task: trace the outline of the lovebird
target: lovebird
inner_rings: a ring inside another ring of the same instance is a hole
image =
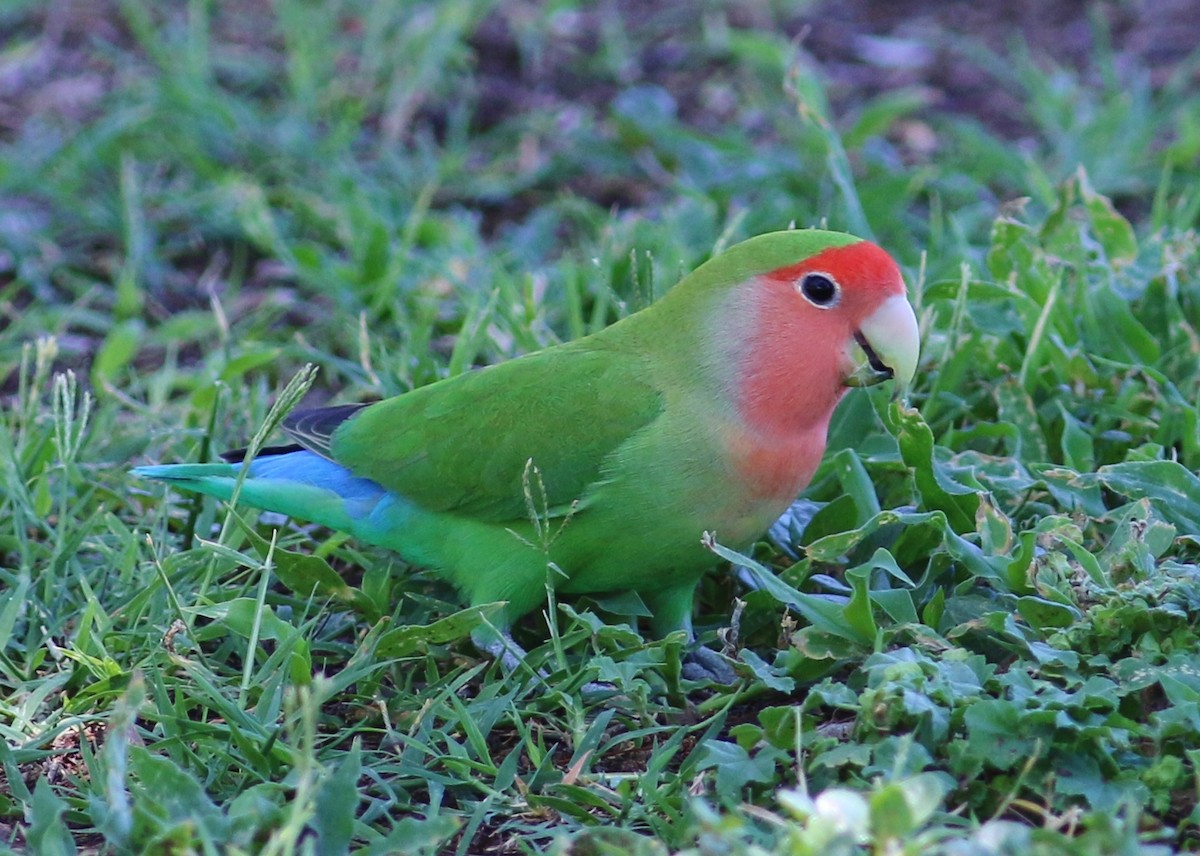
[[[514,621],[547,601],[547,582],[566,595],[636,591],[652,615],[650,630],[660,637],[682,628],[692,640],[693,599],[700,577],[717,562],[701,541],[706,531],[728,546],[745,550],[780,516],[806,487],[823,457],[831,415],[848,388],[893,380],[905,386],[914,375],[919,355],[918,325],[898,266],[883,248],[849,234],[819,230],[789,230],[752,237],[705,262],[649,306],[592,335],[439,381],[383,401],[293,411],[281,424],[294,445],[267,448],[251,461],[137,467],[133,473],[228,501],[241,467],[248,467],[239,499],[252,506],[321,524],[398,553],[407,563],[431,569],[457,587],[472,605],[505,603],[473,636],[476,644],[514,668],[521,655],[508,633]],[[700,674],[720,674],[715,651],[694,650]]]

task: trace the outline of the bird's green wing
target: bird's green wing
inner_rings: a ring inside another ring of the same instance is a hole
[[[491,522],[526,520],[529,516],[524,477],[528,460],[536,465],[545,493],[544,504],[535,480],[530,488],[537,513],[561,514],[588,494],[589,488],[602,478],[605,459],[632,435],[652,424],[662,411],[662,394],[651,385],[640,359],[624,352],[570,344],[455,377],[372,405],[300,412],[283,426],[299,442],[428,510],[460,514]]]

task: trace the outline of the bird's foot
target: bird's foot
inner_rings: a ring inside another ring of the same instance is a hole
[[[717,652],[702,646],[691,651],[684,659],[681,673],[683,678],[693,681],[708,681],[723,685],[729,685],[735,683],[737,679],[736,675],[726,658]]]
[[[511,633],[505,631],[498,634],[473,635],[473,641],[480,652],[500,662],[503,673],[510,675],[519,670],[524,664],[529,654],[512,638]]]
[[[598,701],[610,698],[622,692],[615,684],[605,681],[591,681],[579,687],[579,694],[583,701],[588,702]]]

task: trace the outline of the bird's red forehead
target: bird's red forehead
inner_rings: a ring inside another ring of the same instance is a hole
[[[850,245],[828,248],[796,264],[774,270],[766,274],[766,279],[792,283],[806,272],[819,271],[830,274],[844,286],[850,282],[857,292],[892,292],[903,293],[904,288],[902,276],[895,262],[885,250],[868,241],[861,241]]]

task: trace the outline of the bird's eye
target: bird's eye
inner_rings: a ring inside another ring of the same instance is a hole
[[[831,308],[837,304],[840,294],[839,286],[833,278],[826,274],[814,272],[805,274],[798,284],[799,291],[808,301],[819,308]]]

